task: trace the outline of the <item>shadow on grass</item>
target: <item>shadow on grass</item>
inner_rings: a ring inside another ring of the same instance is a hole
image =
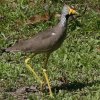
[[[61,85],[53,86],[52,87],[52,92],[57,93],[60,91],[58,90],[62,90],[73,91],[80,90],[85,87],[89,86],[90,87],[97,84],[100,84],[100,81],[98,80],[88,83],[83,83],[75,81],[71,83],[62,83]],[[33,85],[29,87],[29,86],[22,87],[18,89],[14,90],[16,91],[9,90],[11,91],[7,91],[5,92],[10,92],[16,94],[17,95],[26,93],[35,92],[33,93],[37,92],[37,93],[41,90],[36,87],[38,86]],[[48,87],[44,89],[43,92],[48,92],[48,90],[49,92]]]
[[[58,86],[56,86],[52,87],[52,91],[58,93],[60,89],[61,90],[74,91],[79,89],[80,90],[85,87],[89,86],[90,87],[96,84],[100,84],[100,81],[98,80],[96,81],[95,81],[88,83],[83,83],[75,81],[71,83],[64,83]]]

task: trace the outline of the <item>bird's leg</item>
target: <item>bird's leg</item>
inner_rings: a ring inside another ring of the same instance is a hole
[[[51,53],[47,54],[46,59],[44,63],[43,69],[43,73],[46,81],[48,85],[50,96],[53,97],[53,96],[50,84],[48,77],[47,73],[46,75],[46,68],[47,70],[46,66],[47,68],[47,64],[50,54]]]
[[[25,58],[25,63],[28,70],[32,72],[33,74],[41,84],[42,86],[43,83],[39,77],[36,73],[34,69],[32,68],[30,64],[28,64],[28,63],[30,59],[31,58],[27,58],[26,60]],[[35,56],[37,54],[32,55]]]

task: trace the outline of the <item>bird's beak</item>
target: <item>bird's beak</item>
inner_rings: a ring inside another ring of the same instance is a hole
[[[75,10],[71,8],[70,7],[69,15],[79,15],[78,11],[77,13],[76,11],[77,10]]]

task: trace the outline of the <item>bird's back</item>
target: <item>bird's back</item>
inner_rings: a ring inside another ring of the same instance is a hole
[[[37,35],[32,38],[28,39],[29,40],[20,41],[11,47],[7,48],[6,51],[14,51],[12,52],[17,51],[32,52],[36,53],[43,52],[48,52],[56,50],[61,44],[63,41],[65,36],[64,35],[65,28],[60,27],[59,24],[58,25],[51,29],[49,29],[43,32],[38,33]]]

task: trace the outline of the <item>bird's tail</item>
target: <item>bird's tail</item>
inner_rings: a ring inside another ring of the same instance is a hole
[[[2,55],[4,53],[15,52],[20,51],[15,49],[17,48],[9,47],[7,48],[0,48],[0,55]]]
[[[11,51],[7,49],[9,48],[0,48],[0,55],[1,55],[6,52],[7,53],[9,53]]]
[[[5,51],[6,53],[6,49],[4,48],[0,48],[0,55],[2,55]]]

